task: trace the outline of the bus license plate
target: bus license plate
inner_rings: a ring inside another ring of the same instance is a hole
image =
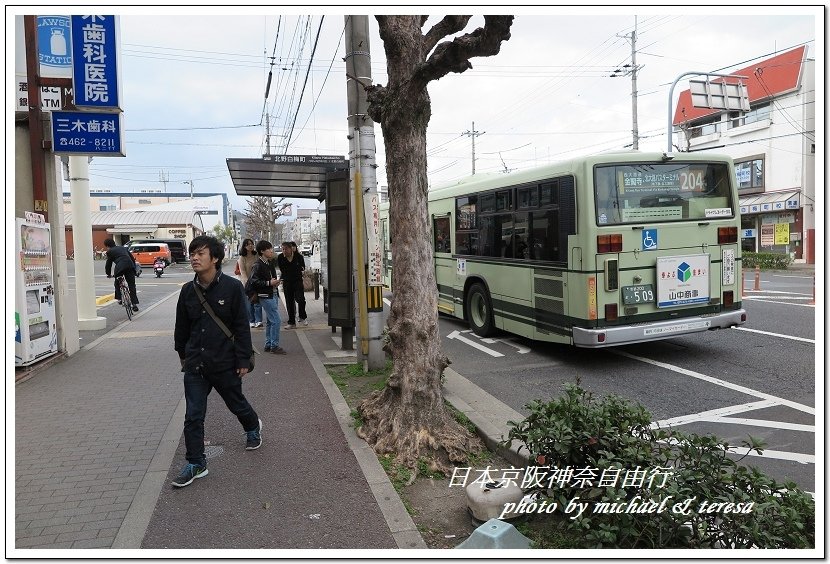
[[[623,301],[624,305],[634,305],[648,303],[653,303],[655,300],[655,294],[652,284],[641,284],[643,285],[622,286]]]

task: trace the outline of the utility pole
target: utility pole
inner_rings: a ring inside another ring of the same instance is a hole
[[[165,173],[163,170],[159,172],[159,180],[163,185],[164,192],[166,193],[166,189],[167,183],[169,180],[169,174]]]
[[[190,180],[184,181],[181,182],[184,184],[189,184],[190,186],[190,199],[193,199],[193,182],[191,178]]]
[[[635,15],[635,25],[634,30],[630,34],[623,36],[631,42],[631,65],[623,65],[623,69],[617,69],[610,75],[611,77],[628,76],[632,76],[632,147],[635,151],[639,149],[639,144],[637,100],[637,72],[639,69],[636,62],[636,40],[637,18]]]
[[[475,173],[475,137],[482,135],[487,132],[479,132],[475,130],[474,120],[472,123],[472,129],[461,134],[472,137],[472,175],[476,174]]]
[[[382,369],[385,365],[385,354],[382,347],[381,336],[383,328],[383,307],[380,274],[380,249],[377,234],[377,197],[374,123],[368,115],[368,104],[365,86],[372,84],[369,42],[369,24],[367,15],[346,15],[345,19],[347,91],[351,181],[353,232],[353,251],[357,299],[357,317],[358,359],[363,361],[364,371]]]

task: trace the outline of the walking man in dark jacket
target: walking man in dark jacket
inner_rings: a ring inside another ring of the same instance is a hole
[[[135,277],[136,266],[134,258],[127,248],[122,246],[117,246],[112,238],[108,238],[104,240],[104,245],[107,249],[106,253],[107,259],[105,266],[105,271],[108,278],[115,276],[116,280],[114,285],[115,289],[115,299],[121,304],[121,292],[117,277],[123,275],[128,285],[131,299],[133,305],[132,309],[137,312],[139,303],[136,290]],[[114,264],[114,271],[111,275],[111,270]]]
[[[282,355],[286,354],[285,350],[280,347],[280,328],[281,318],[279,313],[278,288],[280,280],[277,276],[276,268],[272,265],[274,254],[273,246],[269,241],[263,240],[257,243],[256,250],[258,257],[252,269],[249,281],[250,290],[255,291],[266,317],[265,338],[265,352]]]
[[[242,379],[248,371],[252,349],[246,297],[241,282],[234,277],[223,274],[220,269],[224,254],[224,247],[216,238],[204,235],[195,238],[189,245],[189,256],[195,275],[193,282],[183,286],[177,303],[174,336],[174,348],[178,352],[182,365],[186,405],[184,432],[187,463],[172,484],[176,487],[183,487],[208,474],[204,449],[204,423],[209,392],[215,388],[231,412],[237,417],[247,435],[246,450],[255,450],[261,446],[262,421],[242,393]],[[211,306],[214,313],[231,332],[233,339],[229,338],[207,311],[201,299]],[[201,290],[203,298],[197,293],[196,286]]]
[[[306,304],[304,295],[303,274],[305,267],[303,256],[297,252],[296,244],[292,242],[282,242],[282,253],[276,258],[281,274],[288,318],[286,329],[296,329],[296,309],[299,309],[299,320],[302,325],[307,326]]]

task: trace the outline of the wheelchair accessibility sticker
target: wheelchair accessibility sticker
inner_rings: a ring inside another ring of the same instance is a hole
[[[644,229],[642,232],[642,251],[657,250],[657,229]]]

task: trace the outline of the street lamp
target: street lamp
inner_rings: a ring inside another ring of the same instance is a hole
[[[193,182],[192,180],[188,180],[186,181],[182,181],[183,184],[189,184],[190,186],[190,198],[193,199]]]

